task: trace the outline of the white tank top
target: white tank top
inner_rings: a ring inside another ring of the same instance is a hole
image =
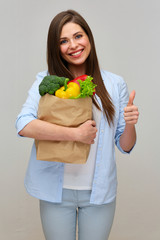
[[[92,187],[92,183],[94,172],[96,156],[98,140],[99,130],[100,121],[101,115],[101,111],[96,108],[94,104],[92,105],[93,119],[94,121],[95,119],[97,129],[98,129],[94,144],[91,144],[90,152],[86,163],[84,164],[65,164],[64,169],[64,179],[63,188],[78,190],[90,190]]]

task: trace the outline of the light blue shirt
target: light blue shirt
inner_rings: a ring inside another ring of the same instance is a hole
[[[95,204],[102,204],[111,202],[115,199],[117,191],[117,175],[116,171],[115,148],[115,144],[122,153],[126,153],[120,146],[119,139],[125,128],[125,123],[123,115],[123,108],[127,105],[129,97],[127,86],[122,77],[103,70],[101,72],[105,86],[111,97],[116,110],[114,122],[114,126],[109,127],[108,123],[103,113],[101,113],[101,117],[99,133],[99,137],[96,157],[95,170],[93,180],[90,203]],[[36,149],[34,143],[31,152],[30,159],[26,173],[25,180],[25,186],[28,193],[36,198],[52,202],[61,202],[63,185],[64,163],[56,162],[51,162],[41,161],[36,159]],[[37,111],[40,97],[38,87],[43,78],[47,75],[47,71],[37,73],[36,79],[28,93],[28,97],[22,108],[22,109],[16,120],[17,133],[21,130],[31,121],[37,118]],[[101,105],[100,99],[97,97],[100,104]]]

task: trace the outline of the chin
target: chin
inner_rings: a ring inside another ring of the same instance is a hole
[[[85,60],[81,60],[70,62],[70,64],[75,65],[83,65],[85,63],[86,59]]]

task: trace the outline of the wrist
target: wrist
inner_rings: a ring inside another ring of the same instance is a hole
[[[74,128],[68,128],[69,132],[69,136],[70,140],[68,141],[79,141],[79,137],[78,139],[79,133],[79,129],[75,127],[76,128],[72,127]]]
[[[134,124],[126,123],[125,128],[125,129],[130,130],[134,130],[135,129],[135,125]]]

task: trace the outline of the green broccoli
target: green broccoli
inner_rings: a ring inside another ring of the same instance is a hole
[[[60,84],[56,83],[52,83],[52,81],[48,86],[48,94],[53,95],[55,92],[56,91],[60,88]]]
[[[66,86],[68,81],[69,81],[69,79],[64,77],[59,77],[55,75],[48,75],[50,76],[45,76],[39,86],[39,92],[41,96],[43,96],[47,93],[53,95],[55,94],[55,90],[56,92],[60,87],[65,86]]]

